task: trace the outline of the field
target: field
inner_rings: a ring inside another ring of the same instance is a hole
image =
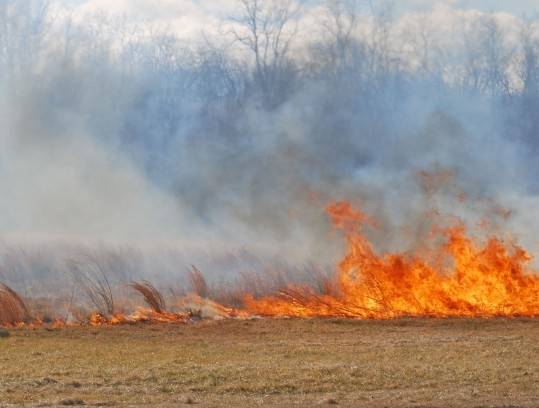
[[[98,406],[202,406],[206,407],[257,406],[281,407],[287,406],[414,407],[538,407],[539,400],[539,319],[452,320],[420,319],[404,319],[395,321],[281,320],[240,320],[208,321],[186,325],[145,325],[116,327],[22,330],[14,330],[8,338],[0,339],[0,406],[58,406],[77,405]]]

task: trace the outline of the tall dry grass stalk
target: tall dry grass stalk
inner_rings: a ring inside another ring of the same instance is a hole
[[[18,293],[5,284],[0,283],[0,326],[15,325],[18,323],[28,321],[30,318],[30,313],[25,303]]]
[[[132,282],[129,286],[142,295],[145,301],[155,312],[159,313],[163,313],[166,309],[166,304],[164,299],[160,292],[148,281],[143,281],[141,282]]]
[[[114,296],[107,272],[105,268],[97,258],[88,256],[86,261],[69,261],[70,271],[76,284],[86,295],[90,302],[97,311],[104,315],[113,315],[115,311]]]
[[[192,265],[192,268],[189,272],[188,276],[191,284],[192,292],[202,298],[207,298],[209,291],[207,283],[205,278],[203,274],[196,266]]]

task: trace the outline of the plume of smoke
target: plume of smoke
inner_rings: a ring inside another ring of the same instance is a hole
[[[253,255],[234,256],[229,269],[256,268],[276,257],[294,263],[312,262],[330,266],[340,253],[340,241],[332,238],[323,209],[329,200],[356,199],[386,227],[374,238],[382,248],[411,247],[425,229],[424,211],[434,207],[472,221],[486,213],[499,220],[498,204],[514,213],[507,226],[534,249],[538,185],[535,179],[539,97],[539,44],[536,21],[523,21],[511,16],[443,10],[451,15],[441,24],[428,24],[440,15],[411,14],[392,19],[388,8],[354,8],[352,2],[342,1],[300,9],[295,1],[268,1],[257,17],[266,21],[266,55],[253,45],[253,26],[249,24],[250,0],[239,2],[235,18],[219,27],[228,42],[207,36],[187,43],[167,31],[140,28],[128,21],[98,16],[81,21],[70,20],[39,0],[24,2],[9,0],[0,4],[0,187],[0,232],[7,246],[2,261],[13,266],[13,243],[26,248],[31,237],[50,243],[51,237],[62,241],[41,268],[62,269],[76,250],[65,244],[87,246],[132,244],[136,248],[146,248],[140,264],[123,266],[126,279],[147,279],[156,264],[160,275],[173,274],[194,262],[212,275],[220,271],[219,263],[200,260],[207,255],[223,261],[231,248],[247,248]],[[452,174],[444,188],[427,195],[418,179],[423,170]],[[38,267],[27,264],[14,275],[37,273]],[[158,245],[173,246],[180,255],[172,255],[165,249],[152,253]],[[399,233],[405,223],[413,228],[409,234]],[[119,256],[125,264],[133,252]]]

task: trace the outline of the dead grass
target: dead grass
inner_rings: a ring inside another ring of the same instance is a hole
[[[113,315],[115,311],[115,307],[113,291],[109,280],[107,271],[100,258],[94,254],[85,254],[85,257],[78,260],[70,260],[69,265],[70,271],[76,284],[86,295],[94,310],[105,316],[109,316]]]
[[[191,285],[192,292],[202,298],[208,297],[208,286],[205,278],[203,274],[196,266],[192,265],[191,269],[188,274],[188,277],[190,281]]]
[[[54,331],[12,331],[12,337],[0,340],[0,404],[51,405],[74,401],[92,406],[180,406],[196,405],[206,407],[246,406],[287,407],[291,406],[398,407],[539,407],[539,319],[458,320],[414,319],[386,321],[298,320],[291,319],[207,322],[178,326],[141,326],[113,328],[83,328]]]
[[[140,282],[132,282],[129,286],[142,295],[145,301],[155,312],[159,313],[163,313],[166,309],[166,304],[162,295],[150,282],[146,281]]]
[[[0,326],[14,325],[19,322],[27,321],[30,317],[29,311],[25,303],[22,299],[19,294],[5,284],[0,283]]]

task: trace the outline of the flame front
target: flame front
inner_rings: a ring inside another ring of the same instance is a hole
[[[73,324],[60,319],[47,323],[32,317],[29,309],[17,293],[5,285],[0,285],[0,327],[32,328],[47,325],[58,328],[75,325],[110,326],[144,323],[171,324],[183,324],[201,319],[203,314],[217,318],[248,318],[257,316],[276,317],[327,317],[361,319],[389,319],[407,316],[424,317],[539,317],[539,276],[530,266],[531,256],[523,249],[511,241],[492,236],[482,240],[471,238],[460,221],[448,227],[432,229],[432,239],[413,253],[394,253],[378,254],[364,232],[365,226],[376,227],[376,223],[362,212],[343,202],[329,206],[328,213],[334,226],[344,234],[347,246],[347,253],[339,264],[332,281],[325,282],[323,291],[304,286],[290,285],[275,295],[258,298],[245,293],[243,308],[231,308],[195,294],[187,295],[177,301],[176,310],[184,310],[179,313],[167,311],[163,297],[149,282],[128,285],[143,295],[150,308],[139,307],[131,314],[110,313],[106,315],[95,312]]]
[[[443,238],[444,244],[431,249],[419,251],[413,255],[396,253],[378,255],[363,231],[363,226],[372,220],[346,202],[330,205],[328,212],[334,225],[344,233],[347,244],[347,254],[338,266],[334,285],[321,295],[306,287],[291,286],[276,296],[257,299],[247,295],[245,300],[247,311],[264,316],[373,318],[386,319],[409,316],[457,317],[532,316],[539,316],[539,278],[529,266],[531,258],[526,251],[514,244],[492,237],[480,244],[469,238],[463,225],[438,230],[438,234]]]

